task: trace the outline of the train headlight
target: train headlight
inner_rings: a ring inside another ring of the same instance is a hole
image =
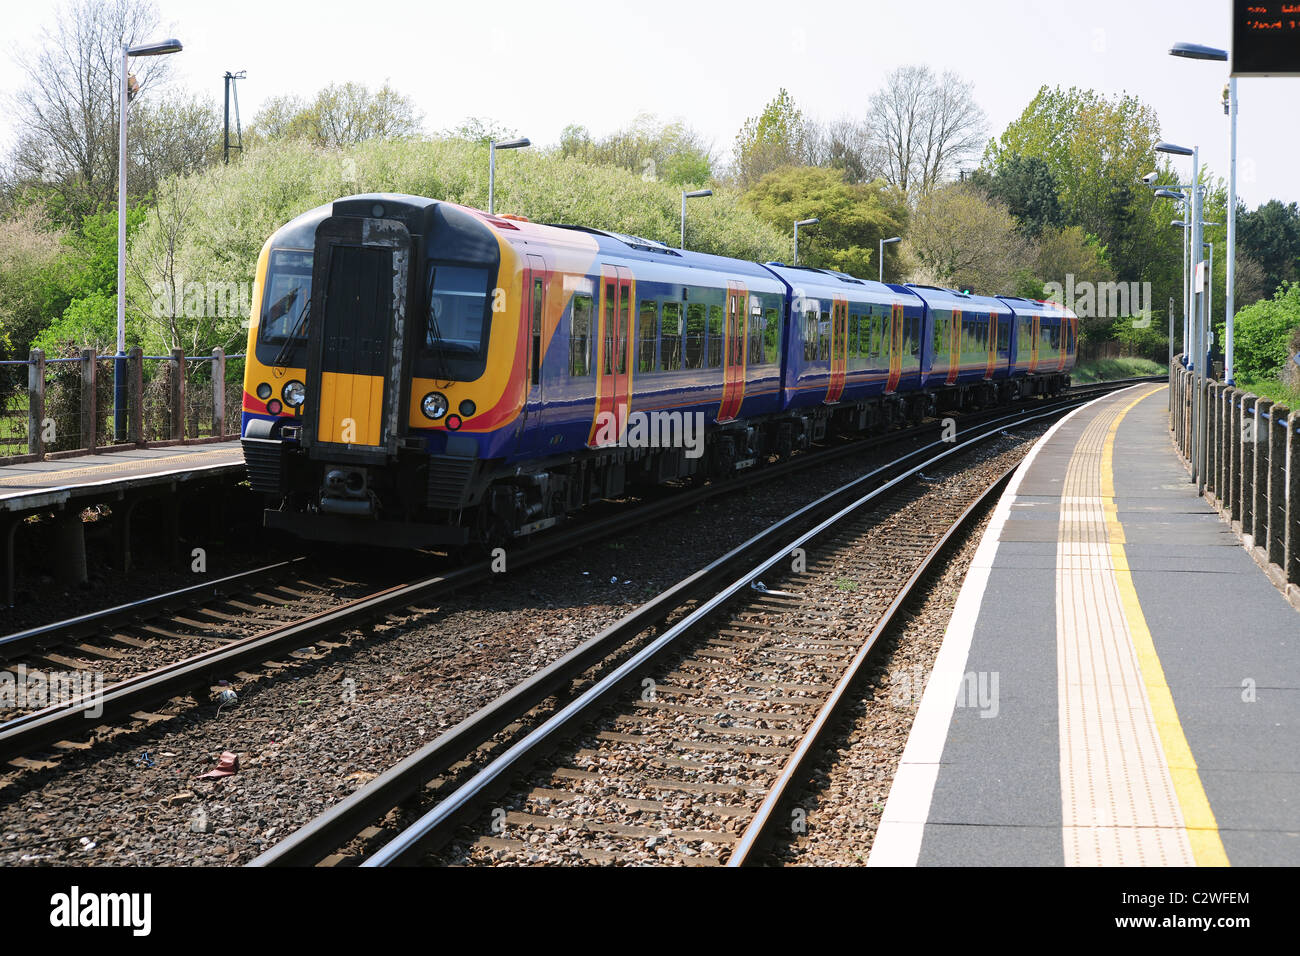
[[[287,383],[283,388],[281,393],[285,404],[292,408],[297,408],[301,406],[305,400],[306,391],[304,383],[294,380]]]
[[[439,420],[446,414],[449,408],[449,403],[446,397],[437,391],[427,395],[422,399],[421,406],[423,414],[428,418],[434,420]]]

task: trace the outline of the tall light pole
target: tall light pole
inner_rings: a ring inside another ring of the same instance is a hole
[[[1227,220],[1227,260],[1225,278],[1225,360],[1224,377],[1226,384],[1233,385],[1235,381],[1234,356],[1236,228],[1237,133],[1238,117],[1237,77],[1230,76],[1224,108],[1230,119],[1230,166]],[[1192,43],[1178,42],[1169,49],[1170,55],[1191,59],[1227,62],[1230,56],[1226,50]]]
[[[119,161],[117,275],[117,351],[114,364],[114,436],[116,441],[124,441],[126,437],[127,376],[125,346],[125,314],[126,276],[125,269],[127,192],[126,183],[127,161],[127,125],[129,90],[129,58],[133,56],[155,56],[176,53],[183,49],[181,42],[174,38],[129,47],[123,37],[121,63],[119,125]]]
[[[1193,405],[1193,440],[1192,469],[1198,495],[1204,492],[1205,438],[1203,430],[1206,423],[1204,390],[1206,382],[1206,369],[1208,338],[1204,321],[1205,293],[1203,283],[1203,200],[1204,190],[1199,181],[1199,147],[1189,148],[1162,141],[1156,145],[1157,151],[1172,155],[1193,156],[1193,170],[1190,192],[1191,214],[1191,233],[1190,242],[1195,264],[1192,270],[1191,311],[1191,340],[1194,349],[1193,366],[1196,381]],[[1157,196],[1171,191],[1158,189]]]
[[[892,237],[892,238],[880,240],[879,247],[879,281],[883,283],[884,245],[896,243],[901,241],[901,237]]]
[[[798,266],[798,235],[800,226],[811,226],[819,223],[819,218],[807,218],[809,219],[799,220],[794,222],[794,265]]]
[[[712,196],[713,194],[711,189],[700,189],[692,191],[682,191],[681,212],[681,234],[680,249],[685,250],[685,235],[686,201],[690,198],[700,198]]]
[[[514,149],[527,147],[531,145],[531,141],[526,136],[503,141],[489,140],[489,192],[488,213],[494,215],[495,150],[500,149]]]

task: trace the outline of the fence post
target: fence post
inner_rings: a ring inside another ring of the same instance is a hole
[[[1273,405],[1272,400],[1260,398],[1255,402],[1254,459],[1252,481],[1253,500],[1250,533],[1253,539],[1253,546],[1258,548],[1266,546],[1267,522],[1267,479],[1268,429],[1271,425],[1271,420],[1266,420],[1265,416],[1269,414]]]
[[[171,439],[183,441],[185,436],[184,430],[185,408],[185,359],[183,350],[179,348],[170,349],[172,368],[171,395],[172,416],[171,429]]]
[[[1284,570],[1284,542],[1286,477],[1285,473],[1286,433],[1283,427],[1279,427],[1279,420],[1284,423],[1288,421],[1290,412],[1285,406],[1274,405],[1271,412],[1272,420],[1268,435],[1268,476],[1267,539],[1266,548],[1268,561]]]
[[[81,447],[93,453],[97,447],[96,424],[96,353],[94,349],[81,349]]]
[[[1217,431],[1214,413],[1219,395],[1220,386],[1215,382],[1211,382],[1207,384],[1205,402],[1206,443],[1204,484],[1207,492],[1212,502],[1218,498],[1217,473]]]
[[[212,382],[214,402],[213,422],[214,436],[219,440],[225,438],[225,381],[226,359],[224,349],[217,347],[212,350],[213,360],[213,377]]]
[[[1220,508],[1225,512],[1229,509],[1231,442],[1230,405],[1233,392],[1232,386],[1224,385],[1221,392],[1216,413],[1218,424],[1218,481]]]
[[[1297,430],[1300,426],[1300,411],[1295,411],[1288,417],[1286,431],[1286,481],[1284,540],[1283,551],[1284,555],[1283,570],[1286,581],[1294,585],[1300,585],[1300,441],[1297,437]]]
[[[137,346],[130,349],[128,355],[128,440],[138,446],[144,445],[143,428],[143,349]]]
[[[38,348],[29,353],[28,380],[29,402],[28,429],[28,439],[29,453],[43,459],[45,451],[44,429],[45,419],[45,377],[46,369],[44,352]]]
[[[1253,509],[1253,439],[1253,434],[1255,427],[1255,405],[1258,399],[1254,394],[1246,394],[1242,399],[1240,412],[1238,441],[1240,445],[1239,463],[1240,493],[1236,511],[1242,534],[1250,534]]]
[[[1229,411],[1229,466],[1228,489],[1229,493],[1228,508],[1229,521],[1240,521],[1241,481],[1241,410],[1244,393],[1239,389],[1234,388],[1231,393]]]

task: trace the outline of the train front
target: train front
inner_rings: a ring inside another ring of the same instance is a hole
[[[477,504],[485,460],[505,453],[516,396],[511,386],[517,338],[499,321],[494,337],[493,304],[514,290],[498,287],[504,248],[482,217],[459,206],[411,196],[373,194],[345,198],[303,214],[270,237],[259,258],[248,344],[243,411],[243,445],[251,486],[271,498],[264,523],[308,539],[405,547],[456,546],[472,539],[463,515]]]

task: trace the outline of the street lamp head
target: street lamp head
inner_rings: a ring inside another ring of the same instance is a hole
[[[1179,191],[1162,188],[1155,191],[1154,195],[1158,198],[1162,198],[1173,199],[1181,201],[1186,199],[1186,195]]]
[[[794,222],[796,226],[809,226],[819,223],[819,218],[810,218]]]
[[[513,149],[527,147],[531,146],[531,140],[525,137],[516,138],[504,141],[492,141],[491,144],[494,149]]]
[[[1191,59],[1221,61],[1228,61],[1228,52],[1221,49],[1193,43],[1180,42],[1174,44],[1169,51],[1170,55]]]
[[[178,39],[170,38],[164,40],[141,44],[127,48],[125,53],[129,56],[153,56],[170,54],[179,52],[184,48]]]
[[[714,195],[711,189],[700,189],[683,193],[685,198],[700,198]]]
[[[881,240],[882,244],[890,244],[902,241],[901,240],[901,237],[894,237],[890,238]]]
[[[1182,228],[1187,228],[1187,223],[1182,220],[1175,220],[1170,223],[1171,227]]]
[[[1155,149],[1160,152],[1176,155],[1187,156],[1191,156],[1195,153],[1192,149],[1163,141],[1159,141],[1156,145]]]

